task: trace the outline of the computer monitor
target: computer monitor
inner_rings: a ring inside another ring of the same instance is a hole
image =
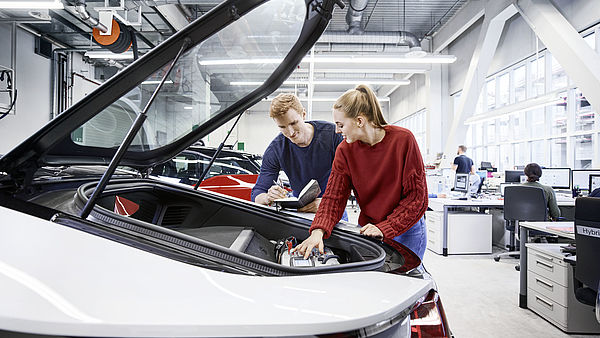
[[[491,162],[487,162],[483,161],[480,164],[480,170],[487,170],[488,168],[492,168],[492,166]]]
[[[468,192],[469,184],[469,174],[457,173],[455,176],[454,192],[455,191],[467,193]]]
[[[600,174],[590,174],[589,177],[589,182],[588,189],[589,193],[593,192],[595,189],[600,188]]]
[[[589,176],[593,174],[596,175],[600,175],[600,169],[573,169],[572,172],[572,187],[574,188],[579,187],[580,190],[587,190],[589,187]]]
[[[542,168],[542,175],[538,182],[544,185],[550,186],[555,189],[570,189],[571,168]]]
[[[506,170],[505,173],[505,182],[508,183],[521,183],[521,176],[525,176],[524,171],[522,170]]]

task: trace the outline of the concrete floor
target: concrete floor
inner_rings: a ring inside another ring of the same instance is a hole
[[[448,319],[451,330],[456,338],[531,337],[549,338],[560,337],[600,337],[595,335],[568,335],[530,310],[522,309],[518,306],[519,282],[519,273],[514,267],[519,260],[513,259],[504,259],[499,262],[493,261],[493,256],[502,249],[494,248],[494,255],[457,255],[444,257],[427,250],[423,261],[426,268],[435,279]],[[350,222],[357,224],[359,209],[347,208]]]
[[[519,273],[514,267],[518,261],[514,259],[507,259],[495,262],[492,255],[458,255],[445,257],[426,250],[424,261],[425,266],[435,280],[446,312],[451,330],[457,338],[486,337],[599,337],[592,335],[568,335],[540,317],[530,310],[522,309],[518,306],[519,280]]]

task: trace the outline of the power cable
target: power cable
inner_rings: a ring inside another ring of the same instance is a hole
[[[6,77],[7,86],[6,86],[9,97],[10,103],[9,107],[4,112],[0,112],[0,119],[2,119],[7,116],[14,107],[17,97],[17,92],[15,88],[14,92],[14,96],[13,98],[12,84],[13,86],[11,74],[9,71],[5,70],[1,70],[0,73],[0,82],[4,81],[5,75]]]

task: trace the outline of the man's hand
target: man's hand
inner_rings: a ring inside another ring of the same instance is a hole
[[[303,207],[298,209],[299,212],[314,213],[316,213],[320,204],[321,198],[316,198],[314,201]]]
[[[272,185],[266,193],[262,193],[256,196],[255,201],[255,202],[260,204],[267,205],[271,204],[275,199],[284,198],[288,197],[287,196],[287,191],[283,188],[277,185]]]
[[[304,260],[308,258],[313,248],[317,247],[320,253],[323,254],[324,252],[324,244],[322,239],[324,234],[323,230],[319,229],[316,229],[312,231],[310,236],[300,244],[294,248],[292,252],[298,252],[304,256]]]
[[[372,237],[376,239],[381,240],[383,239],[383,234],[381,230],[376,226],[370,223],[360,229],[360,234],[367,236]]]

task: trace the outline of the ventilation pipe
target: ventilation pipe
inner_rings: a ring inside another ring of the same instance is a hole
[[[95,18],[90,15],[86,8],[86,5],[85,0],[77,0],[76,3],[75,9],[79,14],[82,19],[82,20],[86,21],[92,25],[92,27],[97,29],[103,32],[103,33],[107,33],[108,31],[107,27],[105,26],[101,23]]]
[[[350,0],[348,9],[346,15],[346,21],[348,25],[347,33],[352,34],[364,34],[364,31],[361,24],[364,10],[366,9],[369,0]]]
[[[420,41],[418,39],[415,35],[409,32],[402,31],[396,32],[364,32],[359,35],[352,35],[342,31],[325,31],[318,41],[320,43],[345,43],[368,44],[387,44],[404,45],[411,48],[416,47],[421,47]]]

